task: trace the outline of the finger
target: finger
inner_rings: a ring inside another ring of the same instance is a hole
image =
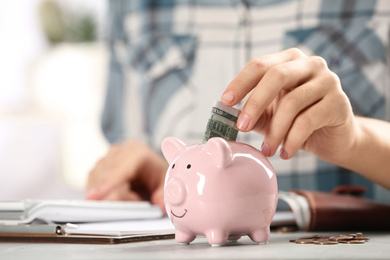
[[[108,195],[104,198],[101,200],[116,201],[142,201],[142,197],[141,199],[136,192],[133,192],[131,191],[127,193],[123,193],[113,192]]]
[[[95,189],[98,184],[103,176],[101,176],[104,171],[103,169],[105,168],[105,159],[103,158],[99,160],[94,167],[90,172],[88,176],[87,185],[87,189],[86,187],[87,194],[91,192],[94,188]]]
[[[121,192],[119,192],[116,190],[107,195],[107,196],[101,199],[101,200],[116,201],[142,201],[142,199],[136,192],[130,191],[125,192],[127,193]]]
[[[297,116],[294,121],[291,127],[284,140],[283,146],[280,153],[280,157],[283,159],[288,159],[292,157],[304,144],[307,140],[313,133],[315,131],[327,125],[329,120],[330,116],[333,112],[329,111],[329,103],[323,99],[315,105],[310,107]]]
[[[264,76],[252,93],[246,103],[237,121],[237,126],[240,131],[246,132],[252,130],[258,119],[268,106],[274,101],[276,97],[281,95],[281,90],[285,90],[292,89],[311,78],[313,75],[315,70],[308,66],[307,61],[303,59],[299,59],[272,67]]]
[[[269,156],[273,156],[287,134],[295,118],[304,110],[314,105],[322,99],[326,94],[328,89],[325,85],[321,84],[321,80],[312,80],[297,88],[287,94],[281,99],[271,120],[264,136],[264,144],[262,145],[266,153],[263,155]]]
[[[111,171],[107,170],[110,169],[113,158],[116,158],[119,153],[120,155],[120,146],[122,145],[117,144],[112,146],[111,146],[106,155],[97,162],[95,166],[91,171],[88,178],[87,187],[87,194],[90,193],[97,188],[100,184],[106,177],[105,175]]]
[[[106,196],[102,199],[104,200],[108,200],[115,201],[119,200],[134,201],[142,201],[142,199],[139,195],[139,194],[131,190],[130,185],[129,183],[124,183],[111,192]]]
[[[126,182],[130,182],[131,183],[135,176],[134,175],[137,170],[137,164],[135,163],[133,164],[120,164],[115,167],[111,167],[110,170],[106,169],[107,173],[101,175],[104,175],[104,177],[100,183],[96,185],[94,189],[93,189],[88,193],[87,198],[102,199],[108,196],[108,194],[118,188],[122,184]]]
[[[130,140],[130,141],[112,146],[106,156],[103,158],[101,167],[97,168],[98,172],[95,173],[97,181],[92,189],[88,193],[87,198],[102,199],[106,197],[123,183],[132,183],[136,176],[141,163],[142,163],[141,159],[144,154],[144,146],[139,142]]]
[[[147,190],[151,193],[155,190],[164,185],[165,177],[166,172],[169,166],[166,160],[159,154],[153,150],[149,150],[147,159],[142,168],[142,172],[139,177],[139,181],[144,185]]]
[[[230,106],[234,106],[246,96],[252,89],[256,87],[259,82],[268,70],[276,65],[284,63],[305,56],[299,49],[293,48],[275,54],[267,55],[251,60],[239,73],[228,86],[224,92],[221,98],[221,102],[225,105]]]
[[[151,203],[155,205],[157,205],[161,207],[164,213],[166,213],[165,205],[164,200],[164,185],[160,185],[158,189],[155,190],[152,194],[151,199]]]

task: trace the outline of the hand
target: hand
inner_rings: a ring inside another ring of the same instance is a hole
[[[145,144],[134,140],[114,145],[110,149],[105,157],[98,161],[96,165],[89,175],[87,190],[87,199],[98,200],[149,200],[154,204],[161,206],[164,210],[163,192],[165,175],[168,165],[165,159]]]
[[[290,159],[300,148],[313,153],[322,159],[334,163],[342,159],[342,155],[350,149],[357,135],[356,123],[349,100],[343,91],[338,77],[329,70],[324,59],[316,56],[307,56],[298,49],[289,49],[282,52],[257,58],[249,62],[229,85],[221,98],[222,103],[228,106],[233,106],[243,99],[247,94],[253,90],[242,110],[237,123],[239,130],[245,132],[254,130],[264,135],[262,150],[265,156],[273,156],[282,143],[280,155],[281,159]]]

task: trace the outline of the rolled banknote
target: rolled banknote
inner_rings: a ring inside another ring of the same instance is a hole
[[[235,141],[237,137],[238,131],[236,124],[239,115],[241,111],[232,107],[228,107],[222,104],[220,101],[216,100],[212,108],[211,113],[210,119],[208,121],[206,129],[204,136],[203,143],[206,143],[210,138],[215,137],[221,137],[228,141]]]

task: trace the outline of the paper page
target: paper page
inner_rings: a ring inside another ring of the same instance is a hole
[[[144,220],[122,221],[109,222],[91,223],[65,226],[64,230],[65,234],[79,234],[100,235],[119,236],[137,234],[153,233],[162,232],[174,232],[174,227],[168,217],[164,217],[164,218]]]

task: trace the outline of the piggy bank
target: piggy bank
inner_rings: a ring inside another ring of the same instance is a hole
[[[243,143],[227,141],[218,137],[210,138],[207,143],[189,146],[175,137],[168,137],[162,143],[162,151],[165,158],[170,164],[166,175],[164,191],[164,200],[167,212],[175,228],[175,238],[177,242],[187,244],[194,240],[197,235],[204,235],[211,246],[219,246],[231,241],[237,240],[246,234],[256,243],[267,243],[270,236],[270,225],[276,209],[277,201],[277,182],[274,170],[265,156],[258,150],[253,147]]]

